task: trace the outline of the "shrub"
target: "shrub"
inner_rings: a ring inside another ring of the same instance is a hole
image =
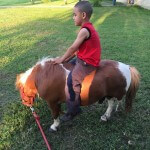
[[[101,4],[102,0],[91,0],[91,3],[94,4],[92,5],[97,7],[102,5]]]
[[[48,0],[42,0],[43,3],[48,3],[50,1]]]

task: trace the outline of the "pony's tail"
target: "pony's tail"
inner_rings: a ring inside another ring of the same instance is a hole
[[[140,75],[138,71],[135,67],[130,66],[131,78],[131,83],[129,88],[126,94],[125,103],[125,110],[126,112],[130,112],[132,108],[132,104],[133,100],[134,99],[139,86],[140,80]]]

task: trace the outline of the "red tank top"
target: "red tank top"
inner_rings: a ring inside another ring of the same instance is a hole
[[[85,28],[89,31],[90,35],[88,39],[84,40],[82,44],[81,44],[77,53],[77,57],[82,60],[89,64],[90,64],[97,67],[98,65],[99,67],[99,63],[101,58],[101,50],[100,39],[98,34],[92,24],[93,23],[87,22],[89,23],[85,23],[80,29]]]

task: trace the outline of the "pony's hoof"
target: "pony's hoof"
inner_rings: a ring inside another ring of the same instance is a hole
[[[101,120],[105,122],[109,121],[108,120],[107,116],[106,115],[102,115],[104,116],[101,116]]]
[[[50,127],[49,130],[49,132],[54,133],[58,131],[56,128],[55,130]]]
[[[122,112],[123,108],[122,110],[122,107],[116,107],[115,112]]]

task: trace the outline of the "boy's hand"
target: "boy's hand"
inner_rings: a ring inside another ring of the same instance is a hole
[[[57,58],[53,60],[53,64],[59,64],[63,62],[62,58],[60,57],[58,58]]]

